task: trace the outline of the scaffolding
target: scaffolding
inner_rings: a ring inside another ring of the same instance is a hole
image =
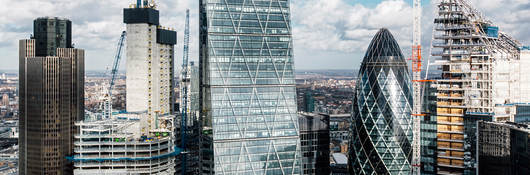
[[[156,122],[158,127],[145,133],[140,130],[147,123],[141,120],[143,116],[136,114],[124,114],[110,119],[86,122],[84,121],[76,123],[80,134],[75,136],[74,149],[74,156],[66,158],[74,162],[74,173],[79,174],[174,174],[175,158],[182,151],[175,144],[175,137],[173,133],[174,127],[173,116],[160,116]]]
[[[518,69],[500,69],[506,65],[516,64],[519,59],[519,42],[507,35],[499,31],[498,27],[488,20],[479,12],[470,6],[466,0],[439,0],[438,9],[434,22],[431,55],[435,61],[434,65],[438,66],[443,75],[437,80],[438,84],[437,102],[438,138],[438,174],[458,174],[463,173],[465,169],[474,169],[476,166],[464,148],[464,139],[465,133],[464,116],[469,115],[494,115],[496,110],[495,104],[501,101],[514,98],[517,90],[512,87],[516,78],[509,79],[511,74],[517,74]],[[506,93],[513,95],[505,97]],[[504,80],[508,83],[500,83]]]

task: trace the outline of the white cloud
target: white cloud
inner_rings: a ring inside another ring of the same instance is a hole
[[[0,61],[1,59],[0,69],[9,69],[17,66],[18,61],[18,40],[28,38],[33,32],[33,20],[38,17],[47,16],[55,16],[67,18],[71,20],[73,24],[72,30],[73,34],[72,39],[77,48],[81,48],[86,50],[86,66],[87,70],[101,70],[112,64],[118,39],[121,33],[125,28],[122,18],[123,12],[123,8],[127,8],[135,0],[83,0],[79,1],[63,0],[2,0],[2,3],[7,5],[0,6],[0,40]],[[163,26],[174,28],[178,31],[178,37],[179,41],[176,48],[177,58],[180,58],[182,51],[182,43],[180,42],[183,37],[185,13],[186,8],[191,8],[191,45],[190,49],[193,60],[198,58],[198,27],[193,27],[198,25],[198,9],[198,2],[190,0],[160,0],[157,1],[160,12],[160,21]],[[177,64],[180,64],[180,59],[177,59]]]
[[[389,28],[402,45],[406,45],[410,42],[411,30],[411,6],[402,0],[396,0],[384,1],[372,9],[359,4],[352,5],[343,0],[308,0],[306,1],[296,1],[292,10],[294,26],[295,47],[311,50],[344,52],[349,53],[364,51],[372,38],[379,28]]]
[[[384,27],[389,28],[404,51],[404,55],[409,55],[412,35],[412,11],[409,0],[385,0],[374,6],[365,6],[350,0],[291,0],[293,31],[296,65],[298,69],[319,68],[342,68],[353,69],[358,65],[371,39],[378,29]],[[0,69],[16,68],[18,63],[18,40],[28,38],[32,31],[33,20],[38,17],[45,16],[57,16],[69,18],[73,23],[73,40],[79,48],[86,49],[87,70],[96,69],[104,69],[112,63],[118,37],[125,26],[122,21],[122,10],[135,0],[1,0],[4,5],[0,6]],[[471,0],[473,4],[491,20],[499,25],[502,30],[528,45],[530,40],[530,2],[526,0]],[[158,0],[161,17],[161,25],[174,28],[178,31],[178,42],[176,50],[176,65],[180,64],[182,53],[182,41],[184,28],[185,8],[191,9],[191,15],[190,60],[198,60],[198,0]],[[422,43],[426,46],[430,44],[433,14],[434,0],[424,5],[423,29],[424,33]]]

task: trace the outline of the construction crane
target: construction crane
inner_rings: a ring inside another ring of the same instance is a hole
[[[121,35],[119,40],[115,57],[113,65],[111,72],[111,77],[109,89],[109,96],[113,95],[112,94],[112,89],[115,83],[115,79],[119,66],[121,58],[122,49],[123,49],[124,42],[126,35],[126,31],[123,31]]]
[[[187,131],[187,127],[188,105],[187,106],[188,99],[188,91],[187,82],[189,82],[188,73],[188,68],[189,46],[189,9],[187,8],[186,13],[185,32],[184,35],[183,56],[181,82],[182,80],[181,103],[181,148],[186,152],[186,148],[187,140],[186,142]],[[186,175],[186,169],[187,155],[182,153],[182,161],[181,163],[182,167],[181,171],[182,175]]]
[[[111,78],[110,80],[107,99],[106,105],[104,107],[105,113],[109,114],[108,115],[108,117],[111,117],[112,115],[112,90],[114,86],[115,82],[116,75],[118,70],[121,58],[122,51],[126,35],[126,31],[123,31],[118,42],[116,54],[114,60],[112,69],[110,73]]]
[[[411,117],[413,118],[413,139],[412,146],[413,150],[412,161],[412,174],[421,175],[421,118],[423,115],[421,111],[422,105],[422,87],[421,83],[423,82],[421,79],[422,63],[421,30],[421,19],[422,11],[421,0],[413,0],[413,35],[412,56],[411,60],[412,60],[413,86],[413,106],[412,113]]]

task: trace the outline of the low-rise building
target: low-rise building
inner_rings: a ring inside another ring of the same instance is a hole
[[[478,121],[477,128],[478,137],[477,144],[478,170],[479,174],[494,174],[499,175],[526,174],[530,174],[530,128],[528,125],[512,123],[513,122],[501,123]]]
[[[300,138],[301,142],[302,164],[303,175],[304,174],[312,175],[317,174],[330,174],[330,151],[329,146],[330,144],[329,115],[324,115],[308,113],[300,113],[299,118]]]
[[[80,134],[75,136],[75,155],[68,158],[74,162],[74,174],[86,175],[99,174],[172,174],[175,172],[175,156],[180,153],[180,149],[175,145],[174,126],[174,116],[158,116],[153,120],[148,119],[144,121],[146,114],[138,115],[125,114],[114,118],[96,121],[76,122]],[[155,127],[151,128],[146,123],[151,123]]]

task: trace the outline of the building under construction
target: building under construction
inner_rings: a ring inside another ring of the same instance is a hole
[[[487,19],[479,12],[472,7],[467,0],[441,0],[437,5],[438,10],[434,20],[434,24],[431,55],[442,73],[437,82],[437,107],[436,111],[437,117],[437,174],[475,174],[477,165],[475,153],[476,135],[476,121],[485,120],[492,120],[496,121],[511,120],[512,111],[508,109],[509,104],[520,102],[528,102],[528,96],[523,97],[518,94],[527,94],[528,90],[524,87],[529,82],[523,82],[521,67],[530,66],[528,62],[530,58],[521,51],[521,43],[504,33],[499,31],[499,27]]]
[[[147,124],[145,114],[122,114],[122,116],[115,116],[114,118],[97,121],[81,122],[75,124],[80,130],[80,135],[75,136],[75,156],[68,158],[75,162],[74,174],[86,175],[95,174],[173,174],[175,165],[175,156],[180,153],[180,149],[175,145],[174,128],[174,121],[175,116],[170,115],[156,117],[155,127],[150,129],[149,132],[141,132],[142,128],[146,128]]]
[[[79,129],[79,135],[75,135],[75,156],[69,157],[74,163],[74,173],[80,174],[175,174],[175,157],[182,151],[176,145],[175,131],[174,98],[173,88],[174,84],[174,46],[176,42],[176,32],[159,25],[159,13],[153,0],[137,0],[137,4],[132,4],[123,11],[126,30],[121,36],[118,53],[126,32],[126,44],[127,62],[126,83],[126,112],[115,115],[109,112],[110,118],[98,121],[87,121],[76,123]],[[119,55],[114,62],[119,64]]]

